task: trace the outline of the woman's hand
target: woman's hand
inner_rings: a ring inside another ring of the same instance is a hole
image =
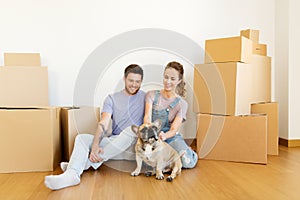
[[[164,141],[167,139],[166,134],[166,132],[165,134],[162,130],[159,134],[159,138]]]
[[[92,145],[92,147],[89,157],[90,161],[94,163],[101,162],[103,159],[100,157],[99,156],[100,153],[103,153],[103,149],[101,148],[97,145]]]

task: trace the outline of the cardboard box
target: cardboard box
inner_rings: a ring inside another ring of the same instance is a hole
[[[252,40],[254,44],[255,43],[258,43],[259,41],[259,30],[248,29],[246,30],[241,30],[240,32],[240,36],[243,36],[247,38]]]
[[[245,37],[239,36],[235,37],[223,38],[218,39],[206,40],[205,45],[205,63],[222,62],[236,62],[251,63],[251,58],[253,46],[252,45],[252,40],[249,39]]]
[[[267,102],[263,103],[251,104],[251,113],[256,114],[266,114],[267,116],[267,153],[270,155],[278,155],[278,107],[278,103],[276,102],[272,102],[268,103]]]
[[[194,94],[193,111],[197,113],[223,114],[224,115],[247,115],[251,113],[251,104],[259,102],[269,102],[271,99],[271,58],[266,56],[252,55],[252,63],[248,64],[236,62],[201,64],[195,65],[194,72]]]
[[[78,134],[82,133],[86,133],[93,134],[95,133],[97,129],[100,116],[100,108],[94,107],[89,107],[85,106],[83,107],[66,107],[61,109],[61,118],[63,146],[63,150],[64,160],[68,161],[70,158],[73,149],[75,138]]]
[[[197,114],[197,151],[199,159],[207,159],[229,161],[240,162],[267,164],[267,116],[265,115],[232,116],[227,116],[204,114]]]
[[[1,162],[0,169],[0,173],[21,172],[53,171],[61,160],[61,144],[59,122],[59,108],[51,107],[47,108],[0,108],[0,158]]]
[[[48,87],[48,74],[47,67],[0,67],[0,106],[5,107],[10,107],[39,106],[49,106]]]
[[[41,66],[40,54],[38,53],[4,53],[4,65],[7,66]]]
[[[253,43],[253,54],[255,54],[265,56],[267,55],[267,46],[268,45],[264,44]]]

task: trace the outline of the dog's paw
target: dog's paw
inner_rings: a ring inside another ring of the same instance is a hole
[[[171,174],[172,173],[172,169],[170,168],[165,168],[162,172],[163,174],[168,173],[166,174]]]
[[[147,171],[144,173],[146,177],[148,177],[152,176],[153,172],[152,174],[152,171]]]
[[[172,182],[173,180],[174,179],[170,176],[168,176],[166,180],[169,182]]]
[[[162,175],[157,174],[159,175],[156,175],[156,179],[161,180],[165,179],[164,178],[164,175],[160,174]]]
[[[131,173],[131,176],[138,176],[139,174],[140,173],[135,171]]]

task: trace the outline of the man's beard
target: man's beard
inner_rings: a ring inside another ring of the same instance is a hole
[[[137,93],[140,89],[140,87],[133,93],[130,92],[127,88],[126,86],[125,89],[125,90],[128,94],[133,95],[137,94]]]

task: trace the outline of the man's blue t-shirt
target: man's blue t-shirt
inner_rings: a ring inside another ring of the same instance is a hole
[[[104,102],[102,112],[106,112],[112,114],[112,133],[113,135],[117,135],[126,128],[134,124],[139,126],[143,123],[144,111],[145,92],[140,90],[135,95],[131,95],[129,96],[125,94],[123,90],[107,96]]]

